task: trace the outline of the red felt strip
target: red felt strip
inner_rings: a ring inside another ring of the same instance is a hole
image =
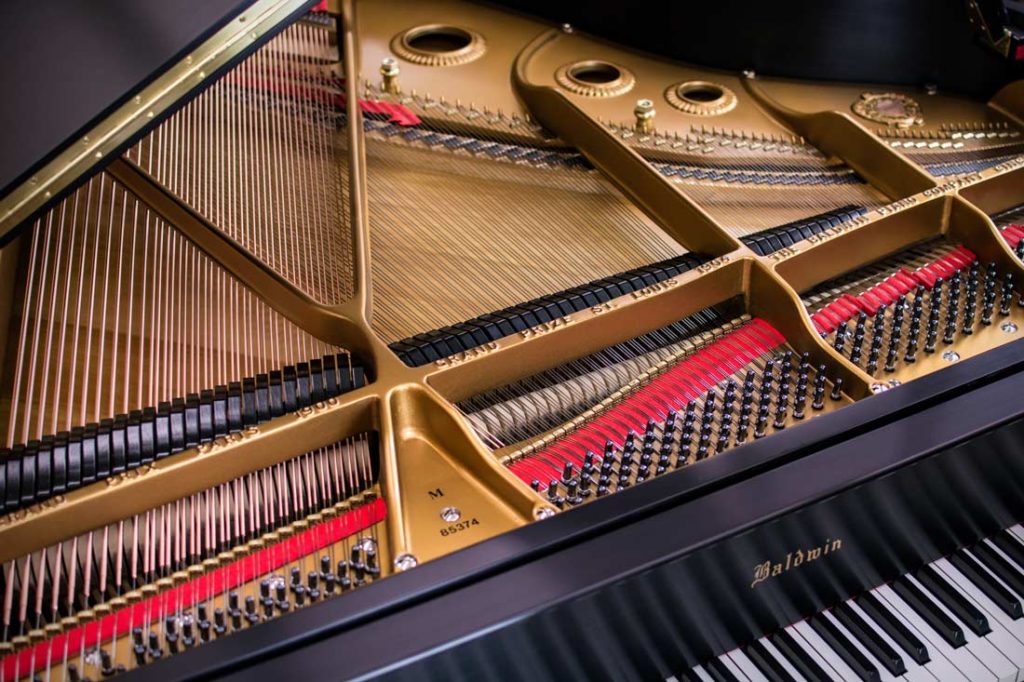
[[[559,462],[571,461],[580,465],[585,449],[603,454],[603,443],[610,440],[621,448],[629,431],[644,433],[648,419],[660,420],[668,409],[682,409],[689,400],[702,398],[709,389],[719,384],[748,364],[783,344],[786,340],[777,330],[762,319],[755,318],[695,352],[658,376],[623,400],[575,431],[537,453],[516,461],[509,467],[524,481],[541,480],[541,490],[546,489],[548,480],[561,474]],[[538,465],[558,475],[543,477],[536,474]]]
[[[29,674],[46,665],[49,651],[54,661],[62,659],[64,650],[78,652],[129,633],[131,624],[140,625],[151,614],[172,612],[179,607],[191,606],[212,596],[240,585],[364,530],[386,518],[386,504],[379,498],[349,512],[335,517],[234,562],[89,623],[66,631],[50,639],[4,657],[0,662],[4,679],[14,680]]]
[[[919,284],[930,288],[934,287],[938,276],[947,279],[957,271],[968,266],[976,260],[976,255],[964,246],[960,245],[932,262],[923,266],[916,271],[911,271],[901,268],[885,279],[856,296],[843,294],[810,317],[819,332],[831,332],[857,315],[861,311],[874,316],[882,305],[891,305],[901,296],[916,288]]]

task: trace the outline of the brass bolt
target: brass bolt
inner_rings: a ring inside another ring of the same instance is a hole
[[[635,121],[635,128],[638,133],[650,133],[653,127],[653,120],[656,113],[653,102],[647,98],[638,100],[634,109]]]
[[[400,71],[397,60],[393,57],[386,57],[381,61],[380,72],[383,78],[382,89],[386,92],[393,94],[399,93],[398,78]]]

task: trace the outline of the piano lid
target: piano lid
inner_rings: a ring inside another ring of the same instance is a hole
[[[87,0],[60,0],[53,2],[11,0],[0,4],[0,92],[6,94],[0,112],[0,197],[135,93],[253,3],[246,0],[107,0],[98,3]]]

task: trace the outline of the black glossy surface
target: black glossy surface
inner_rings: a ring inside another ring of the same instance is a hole
[[[988,98],[999,86],[1022,75],[1020,63],[1009,63],[978,43],[969,23],[963,0],[777,0],[768,3],[745,0],[716,0],[712,2],[682,2],[670,0],[647,0],[641,7],[629,2],[579,2],[575,0],[498,0],[493,3],[545,18],[558,24],[567,23],[603,38],[689,63],[735,71],[751,69],[762,75],[835,81],[888,83],[911,85],[937,84],[941,89]]]
[[[49,159],[68,140],[73,139],[137,91],[157,73],[180,58],[245,8],[252,0],[176,0],[170,3],[151,0],[58,0],[49,3],[30,0],[6,0],[0,4],[0,84],[4,102],[0,112],[0,194],[5,193],[11,184]]]

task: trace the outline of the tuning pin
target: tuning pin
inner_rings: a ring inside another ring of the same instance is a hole
[[[539,479],[532,479],[530,483],[530,488],[536,492],[540,492],[541,483]]]
[[[1024,238],[1018,242],[1018,243],[1015,249],[1015,253],[1018,259],[1024,260]]]
[[[567,484],[568,481],[574,478],[574,464],[568,460],[564,465],[561,481],[563,484]]]
[[[566,486],[566,501],[571,505],[575,506],[581,504],[583,500],[579,493],[577,481],[571,479]]]
[[[1000,315],[1005,316],[1009,315],[1012,301],[1013,291],[1013,276],[1012,272],[1007,272],[1004,277],[1000,294],[1000,307],[999,309]],[[1018,244],[1024,243],[1024,238]]]
[[[623,451],[631,454],[635,450],[637,434],[634,430],[630,429],[627,434],[626,438],[623,445]]]
[[[818,368],[814,381],[814,385],[812,399],[812,409],[818,411],[824,408],[824,401],[826,381],[825,373],[826,369],[826,364],[821,364]]]
[[[847,330],[845,322],[839,324],[836,330],[834,341],[833,345],[836,351],[843,355],[844,349],[847,336]]]
[[[842,377],[837,377],[833,384],[833,389],[830,395],[830,398],[835,401],[841,400],[842,395],[842,391],[843,381]]]
[[[918,347],[920,335],[920,329],[919,322],[912,321],[908,337],[906,349],[903,359],[906,363],[911,364],[916,362],[916,355]]]
[[[807,398],[809,370],[801,363],[796,385],[794,405],[792,415],[794,419],[800,420],[804,418]]]
[[[558,485],[559,483],[557,479],[551,479],[548,483],[547,490],[546,490],[548,499],[552,504],[561,505],[562,499],[558,492]]]

